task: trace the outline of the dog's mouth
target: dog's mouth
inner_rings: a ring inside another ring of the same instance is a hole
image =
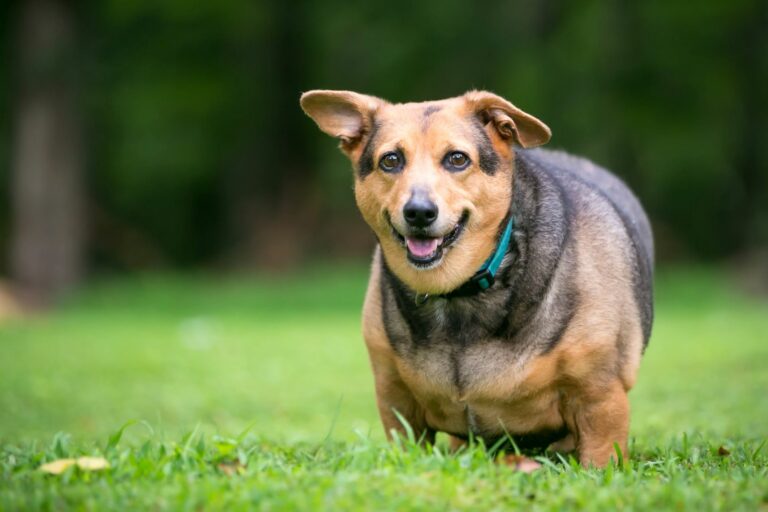
[[[400,234],[391,222],[387,214],[387,219],[391,227],[394,238],[406,249],[407,257],[410,263],[419,268],[429,268],[433,267],[441,260],[445,253],[458,239],[467,223],[469,217],[469,213],[465,211],[459,220],[450,232],[442,236],[435,237],[431,236],[427,233],[416,233],[405,235]]]

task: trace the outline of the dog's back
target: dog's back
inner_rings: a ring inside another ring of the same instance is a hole
[[[639,201],[623,181],[610,172],[588,160],[565,152],[542,149],[530,149],[517,152],[518,166],[524,165],[534,172],[544,172],[558,184],[561,191],[565,194],[564,201],[578,208],[585,205],[575,206],[587,200],[599,199],[603,204],[591,204],[589,207],[606,216],[617,215],[621,221],[632,244],[633,288],[637,304],[640,309],[645,345],[648,341],[653,317],[652,290],[654,255],[654,244],[649,220]],[[595,222],[605,221],[598,217]]]

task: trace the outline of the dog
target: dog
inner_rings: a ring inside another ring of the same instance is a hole
[[[446,100],[398,104],[350,91],[315,90],[302,94],[300,104],[322,131],[340,140],[340,148],[353,163],[355,203],[378,240],[363,309],[363,332],[374,377],[378,409],[387,436],[405,432],[404,419],[418,437],[432,443],[436,432],[448,433],[455,449],[472,436],[493,442],[511,436],[519,447],[575,452],[582,465],[601,467],[626,454],[630,412],[627,394],[635,383],[638,367],[650,335],[653,317],[652,289],[654,254],[651,225],[639,201],[620,179],[589,161],[560,151],[533,149],[550,141],[551,131],[544,123],[493,92],[474,91]]]

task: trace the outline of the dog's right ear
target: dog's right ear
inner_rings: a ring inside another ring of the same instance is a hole
[[[375,112],[385,102],[381,99],[348,91],[314,90],[302,94],[300,101],[302,108],[306,114],[314,120],[322,131],[341,140],[341,148],[345,151],[352,151],[372,126],[372,119]]]

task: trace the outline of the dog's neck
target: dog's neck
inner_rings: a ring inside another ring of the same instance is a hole
[[[513,232],[515,223],[514,216],[508,214],[500,225],[495,250],[470,279],[452,291],[440,296],[447,298],[453,298],[471,296],[489,289],[495,282],[496,278],[501,266],[510,250],[510,246],[513,239]],[[424,293],[421,300],[425,300],[430,296]]]

